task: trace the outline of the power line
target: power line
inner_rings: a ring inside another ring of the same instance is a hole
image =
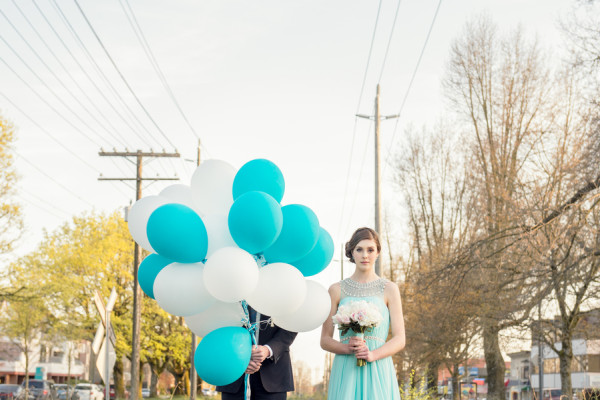
[[[25,193],[41,202],[44,206],[49,206],[55,210],[67,216],[68,216],[72,215],[70,213],[61,209],[57,207],[52,203],[47,201],[47,199],[43,199],[40,197],[20,187],[19,192]],[[53,215],[59,218],[62,218],[47,209],[44,209],[44,211],[48,212]],[[31,205],[37,206],[37,205],[30,202]]]
[[[139,105],[150,120],[168,143],[175,149],[175,146],[164,132],[160,128],[138,97],[131,87],[106,48],[84,12],[77,0],[73,0],[87,24],[113,66],[123,81],[126,86],[134,97]]]
[[[120,118],[143,143],[145,140],[139,133],[119,111],[110,100],[109,101],[104,93],[88,73],[86,69],[82,66],[64,41],[61,35],[59,35],[52,24],[34,0],[32,1],[34,5],[51,30],[73,60],[105,101]],[[87,92],[82,90],[84,94]],[[32,26],[34,30],[36,29]]]
[[[382,175],[385,171],[385,169],[389,161],[394,144],[396,134],[399,121],[401,115],[415,78],[418,70],[427,45],[433,28],[441,5],[443,0],[439,0],[426,37],[424,42],[418,59],[412,74],[411,78],[400,107],[397,113],[398,117],[395,124],[390,145],[388,149],[388,153],[386,157],[386,161],[383,166]]]
[[[124,145],[126,145],[122,138],[117,136],[107,129],[103,124],[74,94],[67,86],[48,65],[41,57],[38,52],[34,49],[21,33],[4,13],[1,9],[0,12],[8,22],[13,29],[36,57],[46,68],[52,75],[71,96],[92,118],[95,122],[117,141]],[[105,116],[105,121],[109,122],[109,120]],[[44,44],[46,44],[44,40],[40,38]],[[68,72],[66,76],[72,76]],[[64,67],[59,60],[59,64]],[[97,107],[96,110],[101,113]],[[9,46],[13,52],[15,51]],[[21,61],[24,60],[20,57]],[[16,7],[21,11],[20,8]]]
[[[37,95],[39,99],[43,102],[73,128],[77,132],[83,135],[87,139],[91,142],[98,147],[101,145],[95,141],[89,136],[85,134],[82,130],[77,127],[69,120],[59,111],[51,104],[45,99],[26,81],[0,56],[0,61],[1,61],[18,77],[31,91]],[[49,87],[48,89],[54,96],[58,98],[58,97]],[[0,39],[4,40],[1,35]],[[67,108],[69,107],[65,105]],[[72,110],[69,111],[73,112]]]
[[[368,146],[364,146],[363,157],[362,155],[361,166],[359,171],[357,189],[355,192],[355,195],[353,199],[352,206],[350,210],[350,212],[347,224],[345,227],[345,230],[348,230],[350,222],[350,218],[352,217],[356,203],[358,195],[359,190],[358,189],[360,186],[360,182],[364,168]],[[370,125],[367,137],[367,141],[370,140],[371,129],[372,125],[370,123]]]
[[[12,1],[14,5],[25,20],[56,61],[62,68],[66,76],[68,76],[78,89],[94,108],[104,119],[109,126],[116,132],[117,130],[111,122],[111,118],[107,117],[93,100],[88,96],[87,91],[82,88],[74,77],[74,74],[70,73],[60,59],[44,39],[35,26],[29,19],[19,6],[15,0]],[[55,31],[52,26],[42,13],[42,15],[54,33],[65,47],[73,59],[75,58],[70,51],[60,36]],[[88,78],[92,80],[78,62],[79,67],[83,70]],[[37,4],[33,3],[40,12],[41,12]],[[113,109],[121,116],[117,111],[113,105]],[[126,124],[129,123],[121,117]],[[112,103],[107,101],[110,106]],[[139,134],[139,138],[143,140]],[[128,125],[131,129],[133,128]]]
[[[28,199],[21,197],[22,201],[23,200],[30,205],[39,209],[55,217],[61,221],[64,217],[61,216],[52,211],[44,206],[37,204],[34,202]]]
[[[4,94],[0,92],[0,95],[9,103],[22,114],[27,118],[39,129],[60,146],[84,164],[94,171],[98,172],[100,171],[66,146],[53,135],[46,130],[45,128],[29,115],[26,113]],[[127,196],[118,186],[116,183],[112,182],[114,187],[124,195]]]
[[[357,106],[355,114],[359,112],[360,108],[360,104],[363,96],[366,80],[370,64],[375,39],[378,25],[381,8],[382,0],[380,0],[379,4],[375,23],[372,36],[366,65],[360,92]]]
[[[380,0],[379,3],[375,22],[373,31],[364,74],[359,96],[358,103],[356,109],[353,129],[349,161],[342,203],[342,207],[338,229],[338,237],[342,234],[341,230],[345,209],[346,200],[349,182],[355,142],[358,118],[356,115],[359,111],[363,95],[373,49],[378,25],[381,8],[382,4],[382,0]]]
[[[380,83],[382,78],[388,55],[390,46],[392,41],[393,35],[395,29],[397,18],[398,16],[401,3],[401,0],[398,0],[398,1],[392,26],[385,53],[381,68],[379,77],[377,82]]]
[[[83,51],[99,76],[106,84],[117,100],[119,100],[129,114],[133,119],[140,126],[143,131],[147,132],[151,139],[161,147],[160,142],[155,138],[147,127],[142,122],[133,111],[117,90],[112,84],[109,78],[104,73],[77,32],[66,17],[61,8],[55,0],[50,0],[57,13],[77,43]],[[112,104],[89,76],[86,71],[76,59],[66,45],[58,33],[54,29],[34,0],[32,0],[34,4],[54,32],[59,38],[63,44],[82,70],[102,95],[109,105],[121,116]],[[136,131],[128,124],[134,133]],[[138,135],[144,143],[145,140]]]
[[[131,19],[123,4],[123,0],[119,0],[124,13],[127,17],[129,22],[137,36],[145,52],[161,81],[165,89],[196,139],[200,140],[199,136],[192,126],[182,109],[164,75],[148,43],[128,0],[124,0],[131,15]]]
[[[12,105],[16,109],[33,123],[39,129],[60,146],[87,166],[95,171],[99,171],[84,159],[67,147],[61,142],[53,135],[51,134],[31,117],[20,108],[2,92],[0,92],[0,95],[2,95],[6,101]]]
[[[15,151],[14,151],[16,155],[26,162],[49,179],[58,185],[66,191],[75,197],[88,205],[93,207],[94,205],[73,192],[69,188],[65,186],[61,183],[56,180],[51,176],[38,167],[30,161],[17,152]]]

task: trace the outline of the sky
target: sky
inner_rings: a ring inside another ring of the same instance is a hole
[[[16,125],[15,164],[20,177],[16,199],[22,204],[26,230],[11,258],[33,251],[46,230],[51,232],[75,216],[89,211],[108,212],[122,209],[136,199],[132,184],[97,180],[101,177],[135,177],[135,165],[122,158],[99,157],[99,150],[179,151],[181,159],[153,159],[144,164],[144,177],[180,177],[179,183],[189,184],[196,164],[197,144],[201,139],[201,159],[222,159],[237,168],[255,158],[268,158],[281,168],[287,188],[281,205],[299,203],[311,208],[337,245],[333,263],[314,279],[326,287],[340,279],[340,247],[358,226],[374,226],[374,143],[372,121],[356,118],[355,113],[372,115],[376,84],[381,86],[381,115],[401,115],[381,123],[381,154],[383,174],[383,202],[389,218],[394,243],[402,244],[405,233],[401,199],[393,183],[393,162],[405,142],[406,128],[432,124],[445,110],[441,85],[451,44],[461,33],[466,21],[487,14],[505,33],[521,25],[527,35],[536,36],[545,49],[560,46],[559,18],[570,10],[572,1],[548,0],[461,0],[301,1],[159,0],[0,0],[0,114]],[[325,354],[319,347],[319,330],[300,334],[292,346],[292,356],[314,368],[314,380],[320,380]],[[143,186],[143,196],[154,195],[173,182],[159,181]],[[345,262],[344,277],[351,275],[353,267]]]

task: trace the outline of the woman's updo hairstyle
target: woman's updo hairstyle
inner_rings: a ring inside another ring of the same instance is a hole
[[[345,254],[352,263],[356,263],[352,255],[353,251],[360,241],[365,240],[373,240],[376,244],[377,250],[379,254],[381,251],[381,246],[377,232],[370,228],[366,227],[363,227],[356,230],[353,234],[351,238],[345,245]]]

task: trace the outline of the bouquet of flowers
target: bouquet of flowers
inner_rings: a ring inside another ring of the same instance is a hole
[[[333,323],[337,325],[341,335],[345,335],[351,329],[357,337],[363,338],[365,332],[370,331],[380,323],[383,318],[377,307],[373,304],[362,300],[358,301],[352,301],[339,306],[337,312],[332,318]],[[362,366],[366,365],[366,360],[362,359],[357,359],[357,366]]]

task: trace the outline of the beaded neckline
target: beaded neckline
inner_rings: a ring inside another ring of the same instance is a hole
[[[385,286],[388,279],[382,278],[369,282],[363,283],[357,282],[349,278],[346,278],[340,282],[341,290],[343,296],[354,297],[359,297],[382,296],[384,292]]]

